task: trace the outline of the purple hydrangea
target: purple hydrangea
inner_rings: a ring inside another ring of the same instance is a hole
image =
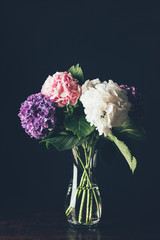
[[[20,108],[20,112],[18,115],[20,118],[22,126],[25,130],[25,132],[31,137],[35,137],[33,138],[39,139],[42,137],[46,137],[49,132],[50,131],[54,129],[55,125],[55,111],[56,109],[54,103],[49,99],[51,98],[46,97],[40,93],[36,94],[33,94],[28,97],[27,100],[22,103]]]
[[[142,94],[139,93],[137,89],[133,86],[129,87],[128,85],[121,85],[119,86],[127,91],[128,101],[129,99],[129,101],[132,105],[128,114],[129,116],[135,120],[141,120],[143,116],[143,99]]]

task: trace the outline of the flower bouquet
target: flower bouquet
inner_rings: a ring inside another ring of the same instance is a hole
[[[136,158],[131,153],[124,141],[124,137],[142,141],[145,137],[145,131],[138,122],[142,115],[142,96],[135,87],[130,87],[126,85],[119,85],[111,80],[102,82],[98,79],[84,81],[83,71],[78,63],[76,66],[72,66],[68,71],[62,72],[57,72],[53,75],[48,77],[43,85],[40,93],[32,94],[21,104],[19,116],[23,127],[28,135],[32,138],[40,139],[40,142],[45,143],[48,149],[52,144],[59,151],[71,149],[73,154],[73,178],[69,185],[65,205],[65,214],[70,224],[76,225],[91,226],[96,225],[99,221],[101,216],[102,208],[101,198],[98,186],[94,175],[97,162],[97,152],[105,142],[110,141],[122,154],[126,160],[133,174],[137,164]]]

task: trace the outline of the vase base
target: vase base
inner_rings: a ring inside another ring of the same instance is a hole
[[[94,223],[94,222],[90,224],[76,223],[68,221],[70,227],[80,229],[84,228],[82,229],[93,229],[98,227],[99,223],[97,222]]]

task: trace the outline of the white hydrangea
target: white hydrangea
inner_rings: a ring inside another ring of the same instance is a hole
[[[88,80],[83,84],[82,89],[82,94],[80,98],[80,100],[82,103],[84,107],[84,113],[85,111],[87,121],[91,123],[90,124],[95,126],[101,136],[103,133],[106,137],[108,135],[111,130],[112,127],[116,127],[122,125],[123,121],[128,117],[128,112],[132,104],[128,102],[128,99],[126,91],[124,89],[120,88],[118,84],[113,82],[112,80],[102,82],[101,83],[99,79],[96,79],[92,80]]]

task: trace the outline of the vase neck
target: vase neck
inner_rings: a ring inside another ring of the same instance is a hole
[[[82,147],[74,148],[72,150],[73,154],[74,158],[73,157],[74,162],[73,167],[73,181],[74,181],[78,182],[82,175],[87,173],[88,178],[89,176],[90,181],[95,181],[94,173],[96,168],[97,162],[97,158],[98,150],[96,149],[91,148],[93,147],[85,148],[84,146],[80,146]]]
[[[80,147],[76,147],[72,149],[74,163],[76,166],[80,166],[84,165],[86,167],[95,168],[97,164],[97,159],[98,149],[94,149],[91,147],[88,149],[84,149],[81,145]]]

